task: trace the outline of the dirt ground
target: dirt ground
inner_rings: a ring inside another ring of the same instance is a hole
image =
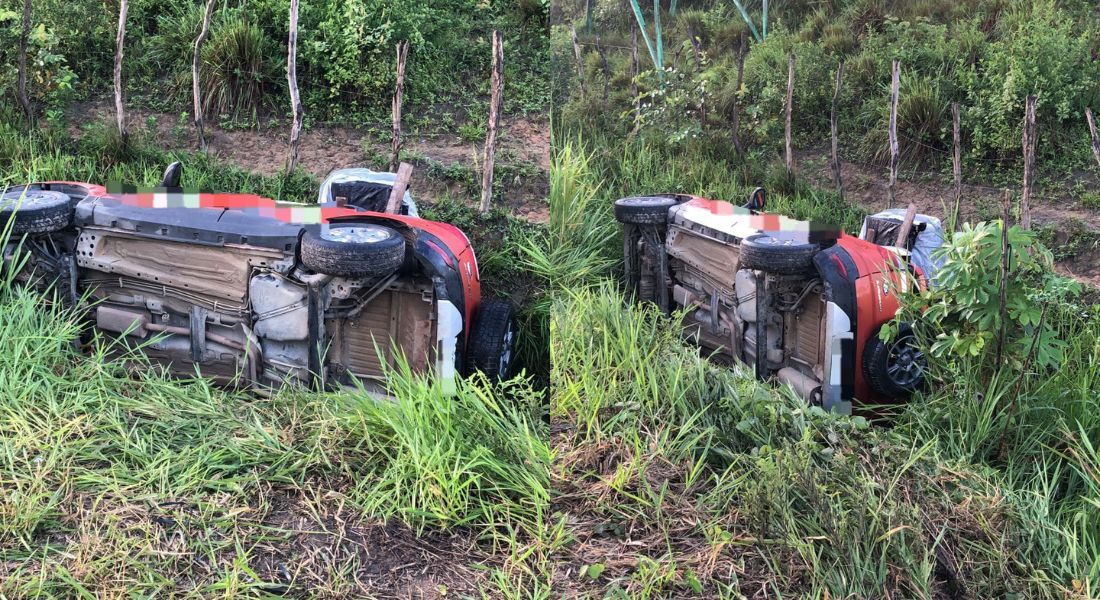
[[[550,135],[548,119],[504,118],[498,139],[496,186],[505,209],[515,216],[537,223],[549,221],[549,189]],[[483,160],[483,142],[467,142],[455,134],[407,132],[403,149],[415,167],[412,188],[418,198],[431,202],[449,194],[472,205],[479,201],[477,189]],[[320,179],[334,169],[348,167],[368,167],[378,169],[377,157],[389,157],[390,146],[365,129],[322,126],[303,130],[300,143],[300,165]],[[245,130],[226,130],[207,123],[206,136],[210,152],[245,170],[270,176],[280,172],[285,165],[289,127],[262,127]],[[165,149],[198,150],[198,142],[191,123],[179,124],[179,116],[132,107],[127,114],[127,121],[137,127],[155,127],[148,137]],[[79,134],[79,124],[113,119],[113,106],[109,99],[101,98],[73,105],[68,114],[74,136]]]
[[[1032,202],[1031,211],[1034,226],[1053,225],[1056,245],[1065,246],[1077,239],[1100,240],[1100,210],[1083,207],[1067,195],[1038,190],[1033,194],[1042,198]],[[884,170],[842,160],[842,176],[846,198],[859,204],[869,211],[878,211],[886,207],[888,194],[888,172]],[[899,205],[914,201],[921,213],[933,215],[943,219],[947,211],[953,210],[954,187],[952,183],[935,180],[903,181],[899,178],[895,193]],[[1002,212],[1002,192],[991,186],[967,184],[964,177],[960,207],[961,219],[971,221],[998,218]],[[1073,254],[1058,261],[1057,270],[1095,287],[1100,287],[1100,248],[1093,242],[1081,244]],[[823,147],[796,152],[796,159],[806,177],[816,186],[830,188],[834,186],[828,150]],[[1015,195],[1020,190],[1017,184],[1011,189]],[[1082,173],[1083,178],[1093,178]]]

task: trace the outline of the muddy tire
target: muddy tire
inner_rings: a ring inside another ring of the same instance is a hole
[[[674,196],[640,196],[625,198],[617,200],[614,205],[614,213],[616,218],[620,223],[638,225],[666,225],[669,209],[681,202]]]
[[[511,374],[515,355],[516,335],[515,307],[511,302],[494,299],[489,299],[482,302],[475,317],[467,350],[467,373],[480,372],[494,380],[505,380]]]
[[[72,210],[69,196],[60,192],[40,190],[11,191],[0,197],[0,231],[10,223],[12,235],[52,233],[70,227],[72,220]]]
[[[329,275],[348,277],[385,277],[396,271],[404,262],[406,245],[404,237],[396,230],[381,225],[357,223],[331,225],[318,231],[307,230],[301,239],[300,254],[301,262],[312,271]]]
[[[885,342],[878,338],[878,331],[867,341],[862,358],[862,366],[869,385],[878,393],[891,398],[905,398],[924,385],[927,363],[923,353],[911,328],[907,323],[900,327],[895,339]]]
[[[740,267],[780,274],[800,275],[814,272],[813,257],[821,248],[819,244],[798,239],[794,236],[786,236],[776,233],[762,233],[749,236],[743,239],[740,245]]]

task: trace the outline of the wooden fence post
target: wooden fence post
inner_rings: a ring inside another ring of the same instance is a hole
[[[793,159],[792,136],[792,121],[793,99],[795,68],[795,59],[793,53],[789,55],[788,68],[788,79],[786,96],[785,119],[785,161],[787,173],[789,177],[793,175],[794,164]]]
[[[1006,317],[1007,283],[1009,272],[1011,247],[1008,242],[1009,221],[1011,212],[1011,191],[1006,188],[1003,193],[1003,208],[1001,256],[1000,275],[998,300],[999,330],[997,341],[996,358],[994,364],[1000,366],[1006,337]]]
[[[1029,95],[1026,99],[1025,121],[1023,131],[1024,168],[1023,185],[1020,208],[1020,226],[1027,231],[1031,229],[1030,201],[1034,180],[1036,135],[1036,106],[1037,96]]]
[[[18,94],[19,100],[29,124],[33,119],[33,111],[27,93],[27,47],[31,24],[31,0],[24,0],[21,28],[19,43],[18,66]]]
[[[579,90],[582,98],[587,97],[587,93],[584,75],[584,67],[582,50],[578,40],[575,26],[571,27],[572,42],[575,56]]]
[[[1093,112],[1090,108],[1086,108],[1085,112],[1090,134],[1093,153],[1099,166],[1100,164],[1100,136],[1098,136],[1095,122]]]
[[[956,101],[952,105],[953,152],[952,159],[953,164],[954,186],[954,209],[952,225],[953,230],[957,230],[959,221],[961,206],[962,185],[961,164],[961,125],[960,106]]]
[[[497,30],[493,30],[493,49],[491,91],[491,100],[485,146],[484,167],[480,210],[483,214],[488,212],[492,200],[495,159],[495,150],[503,88],[503,43],[501,33]]]
[[[396,75],[395,90],[392,102],[392,148],[389,168],[391,172],[398,168],[400,161],[400,154],[403,144],[402,121],[403,94],[407,55],[409,44],[407,40],[396,44]]]
[[[201,92],[200,77],[201,49],[209,33],[210,23],[214,7],[215,0],[207,0],[200,32],[194,43],[192,70],[193,104],[194,121],[198,134],[200,149],[204,152],[208,149],[204,134],[203,107]]]
[[[732,140],[738,156],[743,156],[744,152],[739,133],[740,119],[740,101],[739,97],[735,97],[734,106],[734,112],[732,120]],[[740,35],[740,41],[737,62],[736,93],[738,95],[743,84],[744,66],[744,62],[747,51],[747,37],[743,31]]]
[[[832,161],[833,165],[835,184],[837,188],[838,195],[843,199],[844,195],[843,190],[842,171],[838,147],[838,107],[843,78],[844,62],[840,61],[836,73],[834,94],[832,100],[830,117]]]
[[[599,58],[601,62],[601,69],[604,77],[603,96],[603,100],[606,102],[609,98],[611,73],[606,55],[601,45],[600,35],[596,35],[595,39],[596,49]]]
[[[396,178],[389,197],[386,207],[385,212],[391,214],[399,214],[404,196],[409,186],[413,169],[412,165],[408,163],[402,162],[396,169]]]
[[[124,45],[126,20],[128,8],[128,0],[120,0],[119,17],[113,73],[115,102],[118,130],[122,138],[126,137],[125,119],[123,102],[121,70],[122,64]]]
[[[631,94],[633,99],[634,115],[634,122],[633,131],[636,131],[639,126],[641,117],[641,102],[637,82],[637,78],[640,74],[640,66],[638,52],[638,28],[632,28],[631,67]]]
[[[293,114],[293,119],[289,143],[289,151],[286,166],[286,177],[291,177],[298,166],[300,138],[303,119],[303,109],[299,94],[296,72],[296,52],[298,29],[299,0],[291,0],[289,12],[288,57],[287,77]]]
[[[897,110],[900,82],[900,60],[894,60],[892,66],[892,72],[889,121],[889,134],[890,154],[888,200],[889,204],[888,208],[893,206],[896,202],[896,186],[899,157],[897,130]]]

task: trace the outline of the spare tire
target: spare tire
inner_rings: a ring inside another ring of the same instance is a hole
[[[34,234],[51,233],[64,229],[72,223],[72,211],[69,196],[61,192],[41,190],[24,190],[5,193],[0,199],[0,232],[11,222],[11,234]]]
[[[808,241],[806,233],[798,232],[766,232],[748,236],[740,242],[740,267],[781,274],[800,275],[813,272],[813,257],[822,248],[819,244]]]
[[[667,221],[669,208],[679,204],[680,200],[672,196],[637,196],[616,200],[614,204],[614,213],[617,220],[623,224],[646,225],[664,225]]]
[[[880,339],[877,330],[866,343],[862,358],[862,366],[869,386],[877,392],[891,398],[899,398],[906,397],[924,385],[927,361],[909,324],[902,324],[895,339],[885,342]]]
[[[301,262],[312,271],[329,275],[351,277],[376,277],[389,276],[404,263],[406,245],[404,237],[396,230],[382,225],[363,223],[330,224],[319,231],[307,230],[301,239],[300,254]]]

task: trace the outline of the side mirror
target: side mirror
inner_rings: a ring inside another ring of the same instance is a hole
[[[761,187],[757,187],[751,192],[749,200],[743,207],[753,212],[760,212],[766,209],[766,191]]]
[[[179,188],[181,182],[182,164],[177,161],[170,164],[164,172],[159,188]]]

